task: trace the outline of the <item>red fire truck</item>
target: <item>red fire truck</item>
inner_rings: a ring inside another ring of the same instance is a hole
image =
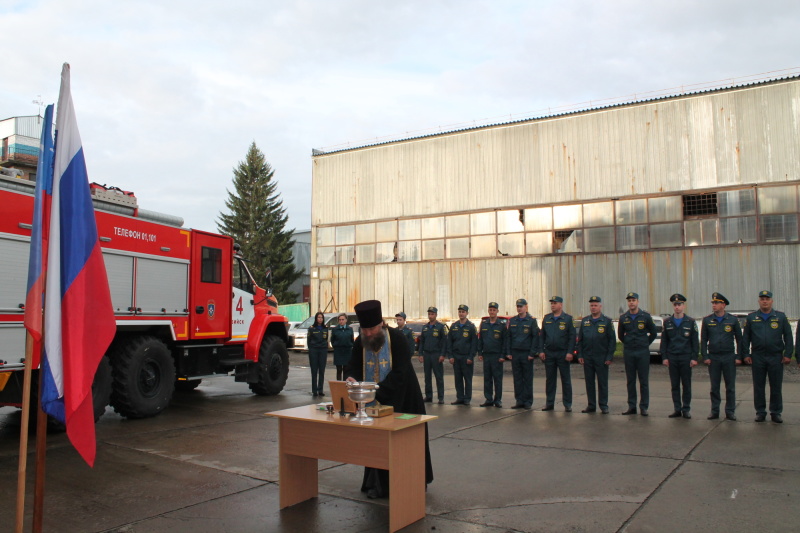
[[[134,194],[93,184],[92,191],[96,219],[116,318],[117,333],[97,372],[93,387],[95,416],[101,416],[109,402],[116,412],[131,419],[155,416],[168,406],[175,390],[192,390],[204,379],[231,375],[238,382],[246,382],[256,395],[280,394],[288,377],[288,363],[286,318],[277,313],[277,302],[268,289],[261,288],[251,276],[245,261],[231,237],[185,228],[181,218],[140,209]],[[16,178],[0,176],[0,405],[21,405],[25,344],[23,321],[32,215],[34,183]],[[34,369],[39,366],[37,354]]]

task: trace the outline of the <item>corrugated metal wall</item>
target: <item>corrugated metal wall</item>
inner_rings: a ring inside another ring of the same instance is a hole
[[[326,278],[312,280],[312,300],[318,293],[320,305],[310,305],[328,312],[350,310],[360,301],[374,298],[382,301],[385,315],[392,316],[403,309],[411,318],[423,318],[428,306],[437,305],[441,317],[455,318],[457,306],[463,303],[471,307],[471,316],[485,315],[489,300],[500,303],[500,314],[514,315],[516,298],[523,297],[528,300],[530,313],[540,317],[549,312],[549,298],[554,295],[565,297],[565,311],[576,316],[588,313],[588,299],[592,294],[603,297],[605,313],[616,317],[625,306],[625,294],[630,291],[639,292],[642,307],[655,314],[671,312],[670,295],[678,291],[689,298],[687,313],[693,316],[703,316],[710,313],[711,292],[723,292],[731,302],[728,310],[754,310],[757,306],[757,292],[765,288],[775,291],[775,307],[794,317],[800,317],[798,273],[800,269],[800,246],[744,246],[629,253],[481,259],[427,263],[395,263],[379,265],[320,267],[320,276]]]
[[[312,226],[323,225],[588,200],[800,180],[800,80],[789,80],[758,86],[678,98],[470,131],[313,157]],[[710,292],[723,291],[731,301],[730,309],[754,309],[757,291],[765,287],[776,292],[776,307],[795,317],[800,316],[798,281],[800,252],[797,245],[739,246],[625,253],[589,254],[321,267],[312,282],[311,309],[348,310],[361,299],[382,299],[387,316],[402,309],[412,317],[423,317],[428,305],[438,305],[441,316],[454,317],[457,304],[465,303],[482,315],[489,300],[501,303],[501,313],[512,314],[514,299],[523,295],[530,301],[531,312],[540,316],[548,309],[547,298],[555,293],[565,297],[567,311],[578,316],[585,312],[589,295],[602,295],[609,314],[616,315],[628,291],[640,292],[643,307],[657,314],[671,311],[667,296],[680,291],[690,299],[689,313],[697,316],[709,313]]]
[[[716,187],[726,185],[797,180],[800,158],[800,80],[776,84],[589,112],[583,114],[496,127],[313,157],[312,226],[357,221],[361,221],[523,205],[532,205]]]

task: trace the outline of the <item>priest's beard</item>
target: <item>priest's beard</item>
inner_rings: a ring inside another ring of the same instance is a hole
[[[365,339],[367,348],[374,352],[380,351],[386,342],[385,329],[381,328],[378,333]]]

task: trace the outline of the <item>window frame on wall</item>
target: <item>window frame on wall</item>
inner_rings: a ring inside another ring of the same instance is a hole
[[[789,244],[800,242],[800,181],[794,182],[693,192],[689,194],[674,193],[469,212],[382,221],[352,223],[315,228],[317,251],[315,258],[319,266],[475,259],[479,258],[541,256],[580,253],[628,253],[641,251],[746,244]]]

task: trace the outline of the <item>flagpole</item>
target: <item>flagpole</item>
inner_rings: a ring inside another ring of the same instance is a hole
[[[48,416],[42,409],[42,402],[38,400],[36,436],[36,464],[34,493],[33,524],[32,533],[41,533],[43,520],[44,495],[47,434],[47,420]],[[44,372],[39,372],[39,390],[43,389]]]
[[[30,412],[30,398],[33,357],[33,351],[34,341],[29,332],[26,336],[26,343],[24,377],[22,395],[22,414],[20,434],[19,460],[18,465],[17,499],[15,533],[23,533],[24,529],[25,498],[26,492],[27,465],[28,445],[28,432]]]

